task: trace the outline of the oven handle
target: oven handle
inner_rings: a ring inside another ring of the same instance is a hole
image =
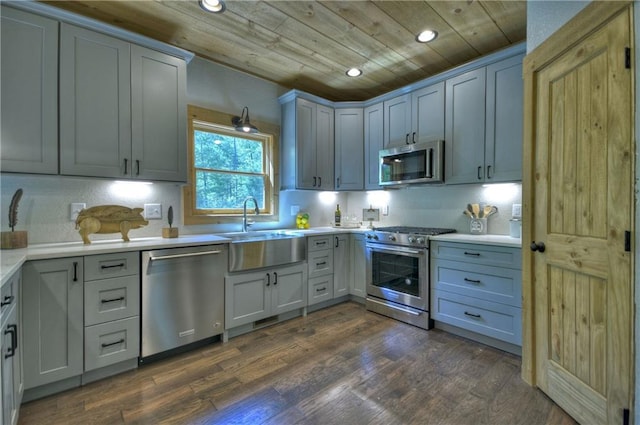
[[[367,247],[377,252],[395,253],[404,254],[408,254],[423,255],[425,251],[426,250],[416,250],[404,248],[398,248],[384,247],[368,245]]]

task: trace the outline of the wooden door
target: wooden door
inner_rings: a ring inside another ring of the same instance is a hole
[[[633,106],[632,70],[625,68],[625,49],[631,46],[629,8],[625,8],[603,25],[594,23],[595,30],[546,63],[538,57],[533,65],[537,70],[532,73],[535,100],[533,109],[532,140],[535,157],[531,186],[533,192],[531,237],[538,243],[544,243],[546,250],[531,253],[534,295],[533,310],[535,353],[535,384],[582,424],[622,424],[623,409],[630,407],[632,382],[632,261],[630,249],[625,249],[625,232],[632,230],[633,204],[632,172],[634,153],[632,138]]]

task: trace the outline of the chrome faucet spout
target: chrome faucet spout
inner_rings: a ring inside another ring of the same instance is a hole
[[[244,232],[248,232],[248,228],[254,223],[248,223],[247,218],[247,205],[248,201],[253,201],[253,202],[255,206],[254,210],[256,215],[259,215],[259,208],[257,200],[252,196],[248,196],[244,201],[243,204],[243,218],[242,231]]]

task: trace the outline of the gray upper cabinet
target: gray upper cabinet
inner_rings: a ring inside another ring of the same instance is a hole
[[[1,6],[1,104],[1,171],[6,172],[14,172],[48,174],[58,174],[58,21]]]
[[[362,108],[335,109],[335,190],[362,190],[364,187],[364,143],[363,112]]]
[[[130,44],[115,38],[63,23],[60,35],[60,173],[66,175],[126,178],[131,172],[131,137]]]
[[[417,90],[409,94],[402,95],[384,102],[384,148],[434,140],[442,140],[444,136],[444,120],[445,86],[443,81]]]
[[[446,85],[446,136],[445,161],[446,183],[467,183],[517,181],[521,180],[522,168],[522,140],[523,104],[522,55],[518,55],[447,80]]]
[[[297,98],[282,105],[282,188],[290,189],[334,190],[334,113],[333,108],[303,99]]]
[[[119,39],[63,23],[60,36],[60,174],[69,175],[173,181],[186,181],[186,65],[183,60],[126,42]]]
[[[187,133],[186,126],[186,65],[183,60],[143,47],[131,45],[132,158],[134,167],[132,171],[135,177],[145,179],[167,181],[187,181],[186,138]]]
[[[23,267],[22,305],[23,317],[23,361],[25,390],[68,378],[81,375],[83,370],[83,257],[49,260],[29,261]]]
[[[383,149],[384,126],[383,125],[384,120],[383,103],[381,102],[364,108],[364,178],[364,190],[375,190],[380,189],[379,182],[379,151]]]
[[[485,84],[486,68],[481,68],[464,73],[446,81],[446,97],[445,120],[446,124],[445,141],[445,183],[472,183],[484,180],[485,124]]]
[[[487,66],[486,101],[486,117],[485,182],[518,181],[522,179],[522,146],[523,124],[523,90],[522,67],[523,54]]]

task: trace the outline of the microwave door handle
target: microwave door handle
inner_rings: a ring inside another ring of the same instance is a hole
[[[433,178],[433,148],[429,148],[427,151],[427,157],[428,155],[427,162],[427,177],[429,178]]]

